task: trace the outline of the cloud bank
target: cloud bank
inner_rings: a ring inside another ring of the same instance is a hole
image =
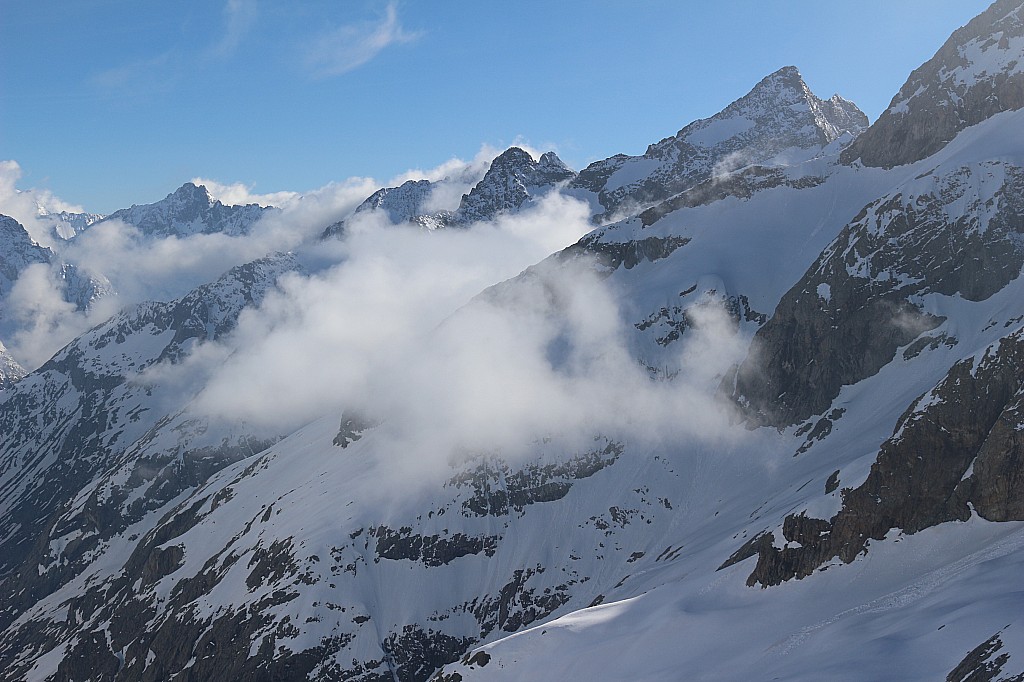
[[[638,360],[613,287],[586,258],[567,262],[552,258],[518,273],[592,230],[584,203],[551,194],[531,209],[465,230],[420,231],[415,228],[385,225],[380,214],[353,219],[345,241],[336,243],[339,261],[311,276],[291,275],[258,309],[245,312],[231,338],[199,347],[181,370],[196,374],[191,383],[204,386],[191,408],[199,415],[233,424],[243,422],[262,435],[286,434],[324,415],[338,420],[344,411],[382,422],[371,434],[373,455],[415,481],[446,472],[455,453],[499,453],[508,460],[530,454],[533,441],[551,436],[582,448],[591,447],[595,434],[653,443],[732,438],[728,411],[712,398],[720,378],[746,351],[733,322],[721,307],[709,305],[695,311],[690,332],[673,356],[674,379],[655,379]]]
[[[267,193],[256,193],[252,191],[253,187],[240,182],[227,184],[207,178],[196,177],[191,179],[191,183],[206,187],[212,198],[220,201],[226,205],[238,205],[257,204],[264,207],[270,206],[279,207],[284,207],[301,196],[298,192],[290,191],[282,191]]]

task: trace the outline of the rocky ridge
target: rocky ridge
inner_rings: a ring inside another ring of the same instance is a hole
[[[965,26],[955,32],[931,59],[913,72],[878,120],[842,154],[843,163],[858,161],[867,166],[888,168],[921,160],[940,150],[961,131],[1004,111],[1024,108],[1024,9],[1017,0],[999,0]]]
[[[76,340],[35,372],[8,388],[0,404],[0,429],[7,435],[0,446],[3,555],[0,561],[0,588],[5,596],[0,621],[6,627],[23,608],[77,578],[93,562],[102,557],[118,534],[142,523],[219,468],[266,446],[249,441],[244,431],[218,430],[182,411],[191,398],[146,377],[146,371],[161,363],[178,363],[196,343],[228,334],[244,308],[258,303],[282,273],[296,269],[291,257],[277,256],[236,268],[214,283],[204,285],[178,301],[143,304],[123,312]],[[45,425],[38,422],[36,415],[46,415]]]
[[[30,267],[41,266],[47,268],[47,276],[58,289],[65,300],[73,304],[77,310],[85,310],[97,299],[111,293],[110,283],[102,276],[84,272],[75,265],[63,262],[52,250],[35,242],[24,227],[11,217],[0,215],[0,329],[10,331],[11,321],[8,312],[8,298],[16,282]]]
[[[575,173],[571,170],[552,152],[543,153],[539,160],[534,160],[529,153],[517,147],[511,147],[492,161],[491,165],[484,177],[468,194],[463,196],[459,206],[445,221],[446,225],[461,226],[493,219],[500,214],[520,210],[527,204],[575,177]]]
[[[392,224],[411,224],[430,230],[451,227],[465,228],[477,222],[493,220],[500,215],[518,212],[549,192],[557,190],[576,175],[552,152],[546,152],[536,161],[529,152],[517,147],[511,147],[495,158],[482,178],[462,197],[458,207],[453,210],[425,212],[432,195],[445,181],[410,180],[395,188],[382,188],[363,201],[353,212],[352,216],[377,210],[383,211]],[[327,227],[320,238],[344,236],[346,218]]]
[[[151,237],[166,237],[170,236],[185,237],[190,235],[218,233],[230,236],[245,235],[259,219],[269,212],[275,212],[279,209],[250,204],[242,206],[227,206],[212,198],[208,190],[203,186],[188,182],[158,202],[118,210],[94,224],[100,224],[110,221],[120,221],[138,228],[143,235]]]
[[[0,394],[0,411],[25,431],[10,467],[25,485],[49,465],[31,441],[33,421],[59,432],[67,423],[65,402],[47,403],[41,381],[92,383],[90,415],[112,414],[107,431],[79,421],[65,461],[94,468],[63,486],[51,479],[53,506],[19,512],[37,527],[0,526],[3,548],[16,550],[0,580],[6,607],[0,661],[13,678],[133,680],[229,675],[251,679],[445,680],[550,678],[677,679],[680,669],[700,678],[854,679],[906,673],[907,679],[980,679],[1017,672],[1024,650],[1016,629],[1024,604],[1011,589],[1021,571],[1020,485],[1022,302],[1020,279],[1024,115],[988,118],[921,163],[884,170],[839,165],[843,104],[837,101],[803,155],[770,158],[671,192],[671,173],[649,175],[650,185],[669,193],[646,212],[603,226],[569,249],[488,292],[487,303],[526,301],[564,319],[558,288],[544,278],[568,265],[593,266],[614,294],[631,355],[657,386],[686,393],[700,380],[733,398],[749,426],[706,441],[691,434],[651,443],[640,433],[603,433],[585,441],[539,434],[523,456],[454,452],[440,481],[397,495],[387,421],[329,414],[272,445],[191,422],[180,404],[118,402],[101,388],[159,394],[159,386],[122,380],[151,359],[181,360],[203,335],[228,333],[219,313],[258,303],[262,269],[229,276],[230,306],[211,290],[171,306],[164,322],[107,326],[83,338],[73,353]],[[722,381],[728,363],[681,361],[705,345],[738,353],[736,377]],[[520,182],[495,181],[487,206],[516,205]],[[690,401],[674,415],[710,427],[707,403]],[[0,501],[18,500],[10,487],[0,487]],[[986,153],[985,130],[999,153]]]
[[[749,93],[710,118],[699,120],[683,128],[675,135],[652,145],[640,156],[618,155],[590,165],[570,184],[571,188],[595,195],[606,216],[624,212],[637,213],[701,183],[753,164],[764,163],[781,156],[794,160],[804,158],[843,136],[856,136],[868,127],[868,119],[854,104],[836,95],[827,100],[821,100],[812,93],[795,67],[785,67],[761,80]]]

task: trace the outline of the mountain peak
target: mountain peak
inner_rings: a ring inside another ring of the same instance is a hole
[[[519,147],[512,146],[497,156],[492,162],[491,169],[506,167],[534,167],[536,163],[531,154]]]
[[[166,197],[168,200],[172,199],[182,200],[190,202],[201,202],[209,204],[214,202],[207,188],[203,185],[197,185],[192,182],[187,182]]]
[[[796,66],[789,65],[781,68],[763,78],[752,90],[753,93],[760,89],[777,88],[781,87],[810,92],[799,70]]]
[[[500,213],[518,210],[529,201],[545,193],[560,183],[574,178],[575,174],[552,151],[542,155],[540,161],[534,159],[530,153],[519,147],[513,146],[504,151],[494,159],[482,180],[463,197],[459,207],[446,222],[452,225],[463,225],[482,220],[490,220]]]
[[[979,123],[1000,112],[1024,108],[1024,3],[1020,0],[999,0],[965,26],[955,31],[933,57],[913,72],[878,120],[842,154],[842,161],[849,164],[858,159],[866,166],[887,168],[910,163],[926,158],[941,149],[965,128]]]
[[[228,206],[213,198],[206,187],[192,182],[187,182],[163,199],[152,204],[138,205],[116,211],[104,220],[118,220],[134,226],[146,235],[155,236],[185,236],[201,233],[222,233],[234,236],[247,233],[250,227],[267,211],[276,211],[277,209],[263,208],[255,204]]]
[[[710,179],[717,174],[753,164],[788,164],[817,155],[830,143],[846,134],[856,135],[868,128],[869,120],[853,103],[837,96],[825,101],[814,95],[795,66],[784,66],[763,78],[747,93],[713,116],[690,123],[674,135],[649,146],[641,157],[619,155],[593,164],[580,173],[573,187],[595,193],[607,216],[623,205],[642,210]]]
[[[820,99],[809,88],[797,67],[791,65],[782,67],[764,78],[745,95],[711,118],[696,122],[680,131],[680,136],[691,127],[699,127],[703,122],[727,119],[753,119],[770,136],[789,135],[803,132],[805,140],[792,139],[795,145],[804,148],[828,143],[847,132],[857,134],[867,127],[868,119],[853,103],[836,94],[827,100]]]
[[[538,163],[538,168],[544,169],[546,171],[552,171],[556,172],[565,171],[571,173],[571,170],[552,150],[541,155],[540,159]]]

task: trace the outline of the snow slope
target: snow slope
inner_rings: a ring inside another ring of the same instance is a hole
[[[922,157],[894,164],[844,163],[844,150],[867,123],[854,106],[838,98],[819,100],[788,67],[713,118],[692,124],[639,157],[614,156],[573,177],[557,160],[510,149],[463,201],[479,218],[499,216],[552,191],[587,198],[607,222],[567,249],[480,294],[420,340],[421,353],[402,378],[417,404],[372,395],[389,376],[343,413],[310,413],[305,427],[258,443],[243,424],[203,421],[189,410],[199,387],[174,369],[209,359],[203,339],[229,336],[240,315],[259,315],[260,300],[295,263],[289,255],[249,264],[175,302],[140,306],[81,337],[47,365],[0,393],[0,426],[15,437],[1,447],[1,660],[10,679],[342,679],[346,680],[677,679],[1011,679],[1024,671],[1024,600],[1015,585],[1024,561],[1024,515],[1018,485],[1024,478],[1024,205],[1024,110],[989,112]],[[953,43],[988,46],[1023,6],[1000,0]],[[504,397],[484,426],[459,413],[495,395]],[[979,61],[1001,38],[988,47],[958,53],[1012,76],[1013,60]],[[523,376],[539,382],[544,391],[522,391]]]

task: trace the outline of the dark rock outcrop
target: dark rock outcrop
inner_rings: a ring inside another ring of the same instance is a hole
[[[1024,474],[1024,332],[1020,330],[988,348],[980,359],[970,358],[956,364],[936,387],[916,400],[900,418],[893,436],[883,444],[865,482],[856,488],[842,490],[843,506],[830,521],[791,514],[784,520],[783,535],[790,544],[778,549],[768,542],[757,545],[758,562],[747,584],[775,585],[792,578],[804,578],[833,557],[848,563],[865,550],[870,540],[882,540],[893,528],[910,534],[945,522],[968,519],[973,511],[991,521],[1024,520],[1024,504],[1019,493]]]
[[[771,319],[757,333],[751,354],[738,369],[734,380],[722,382],[752,423],[783,427],[800,422],[827,409],[842,387],[872,376],[893,359],[898,349],[944,321],[919,309],[912,300],[931,292],[978,301],[992,296],[1020,274],[1024,259],[1020,236],[1024,231],[1024,170],[994,162],[964,168],[940,177],[925,176],[920,190],[900,192],[869,204],[839,235],[794,287],[784,295]]]
[[[866,166],[890,168],[924,159],[941,149],[961,131],[998,113],[1024,107],[1024,69],[1021,59],[1024,46],[1024,7],[1019,0],[999,0],[965,26],[955,32],[930,60],[914,71],[879,119],[841,154],[844,164],[858,160]]]

